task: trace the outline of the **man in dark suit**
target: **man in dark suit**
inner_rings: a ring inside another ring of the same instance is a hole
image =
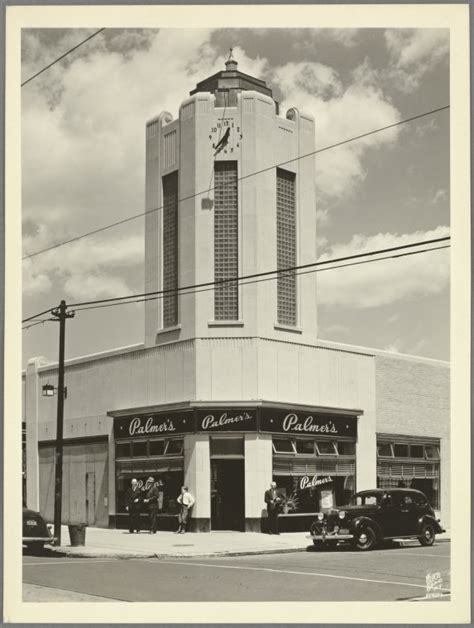
[[[131,482],[131,486],[128,490],[126,496],[126,509],[129,514],[129,530],[131,534],[136,530],[138,534],[140,531],[140,514],[142,503],[142,497],[140,488],[136,479],[134,478]]]
[[[148,490],[145,492],[145,496],[143,501],[148,507],[150,527],[150,533],[155,534],[157,530],[157,521],[159,509],[159,490],[154,478],[150,476],[147,481]]]
[[[271,482],[271,485],[269,489],[265,491],[264,500],[267,506],[268,519],[269,525],[269,534],[275,534],[279,535],[278,526],[278,516],[280,509],[282,501],[281,497],[277,494],[277,486],[275,482]]]

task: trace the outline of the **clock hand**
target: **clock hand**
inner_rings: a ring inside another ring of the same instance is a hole
[[[216,146],[214,157],[220,152],[224,149],[225,146],[227,146],[229,139],[230,131],[230,127],[228,127],[225,133]]]

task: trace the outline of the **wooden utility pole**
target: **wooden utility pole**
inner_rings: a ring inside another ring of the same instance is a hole
[[[67,307],[66,303],[63,299],[58,308],[52,309],[52,314],[59,322],[59,350],[58,373],[57,404],[57,430],[55,460],[55,491],[54,514],[54,535],[56,539],[56,544],[61,546],[62,493],[63,461],[63,435],[64,413],[64,401],[65,397],[64,374],[65,340],[65,335],[66,319],[74,317],[74,312],[67,312]]]

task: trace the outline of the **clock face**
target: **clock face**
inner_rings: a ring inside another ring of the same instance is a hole
[[[232,154],[238,151],[240,148],[243,137],[241,130],[241,128],[234,119],[230,117],[231,118],[219,118],[211,128],[209,134],[209,140],[215,156],[220,153],[225,154]]]

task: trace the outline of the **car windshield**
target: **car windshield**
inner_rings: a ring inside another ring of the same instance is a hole
[[[382,493],[376,492],[378,493],[363,493],[354,495],[350,504],[359,506],[362,505],[375,505],[379,504],[382,498]]]

